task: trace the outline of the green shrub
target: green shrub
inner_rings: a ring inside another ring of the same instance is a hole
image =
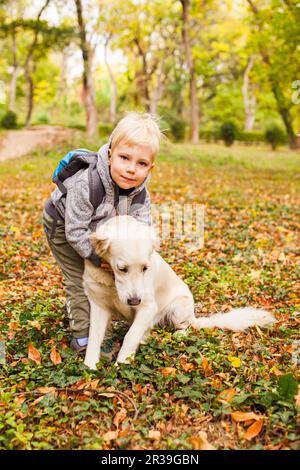
[[[109,136],[112,132],[115,126],[111,123],[99,123],[98,128],[99,136],[101,137],[105,137]]]
[[[13,129],[17,128],[17,117],[16,113],[10,110],[8,111],[7,111],[3,117],[1,122],[1,126],[5,129]]]
[[[46,112],[42,112],[38,114],[36,118],[36,122],[40,124],[49,124],[50,120],[48,114]]]
[[[236,138],[237,133],[237,129],[234,123],[229,121],[224,123],[223,123],[220,130],[220,135],[226,146],[231,146],[235,140]]]
[[[265,138],[267,142],[271,144],[272,149],[275,150],[279,144],[285,143],[286,139],[285,135],[281,128],[274,124],[272,125],[266,129],[265,134]]]
[[[247,144],[251,144],[264,143],[265,141],[265,135],[263,132],[255,131],[238,131],[236,136],[236,140],[243,142]]]
[[[170,111],[166,112],[164,110],[163,115],[163,122],[166,128],[165,135],[173,141],[177,142],[184,141],[186,135],[187,125],[185,121],[182,118],[178,117],[177,113],[171,112]]]

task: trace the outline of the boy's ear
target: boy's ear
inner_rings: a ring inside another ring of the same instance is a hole
[[[107,252],[109,248],[110,243],[110,239],[106,236],[105,235],[101,236],[97,235],[97,233],[95,232],[91,234],[90,238],[91,244],[93,247],[96,253],[99,257],[103,257]]]

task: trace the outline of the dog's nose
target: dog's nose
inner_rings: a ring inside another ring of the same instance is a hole
[[[136,297],[131,298],[127,299],[127,303],[130,305],[139,305],[141,301],[141,299]]]

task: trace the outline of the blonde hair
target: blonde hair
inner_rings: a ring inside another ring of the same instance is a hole
[[[148,113],[128,112],[126,116],[120,120],[110,136],[111,140],[111,151],[113,152],[114,149],[123,139],[126,144],[145,145],[150,147],[153,155],[153,157],[158,153],[161,140],[165,138],[165,136],[160,129],[158,122],[159,121],[159,117],[153,114]]]

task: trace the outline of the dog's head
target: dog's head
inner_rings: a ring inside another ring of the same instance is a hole
[[[152,227],[138,221],[134,218],[130,216],[118,216],[110,219],[102,225],[98,226],[96,232],[91,235],[91,242],[98,256],[108,262],[111,266],[115,275],[115,284],[120,301],[126,305],[136,306],[142,303],[152,285],[150,279],[152,272],[152,256],[155,250],[159,249],[159,241]]]

